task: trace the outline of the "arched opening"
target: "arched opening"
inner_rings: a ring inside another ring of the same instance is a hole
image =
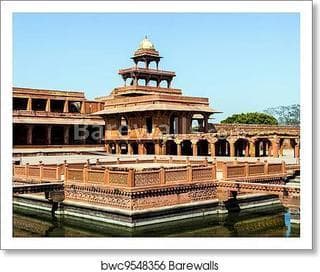
[[[144,61],[138,61],[135,63],[138,68],[148,68],[146,66],[146,62]]]
[[[51,129],[51,144],[56,145],[63,145],[64,143],[64,127],[62,126],[53,126]]]
[[[163,80],[161,80],[160,83],[159,87],[163,88],[167,88],[168,86],[167,81]]]
[[[146,86],[157,87],[157,81],[153,80],[149,80],[148,85]]]
[[[120,143],[120,147],[119,145],[120,150],[120,154],[128,154],[128,145],[125,143]]]
[[[166,151],[167,155],[177,155],[177,144],[172,140],[168,140],[166,143]]]
[[[131,144],[132,154],[138,154],[138,143],[134,142],[132,143]]]
[[[197,151],[198,156],[208,156],[208,145],[209,145],[208,141],[204,139],[204,140],[202,139],[197,142]]]
[[[32,99],[32,110],[35,111],[45,111],[47,100],[45,99]]]
[[[50,105],[51,103],[50,107],[51,105],[51,112],[58,112],[62,113],[64,109],[64,101],[62,100],[51,100]]]
[[[37,126],[34,126],[32,133],[33,144],[36,145],[46,145],[47,143],[47,127],[45,126],[39,125],[35,125]]]
[[[235,147],[235,156],[240,157],[249,156],[249,141],[246,139],[241,138],[237,140],[234,145]]]
[[[148,67],[150,69],[158,69],[156,61],[150,61]]]
[[[146,154],[155,154],[155,147],[154,143],[150,142],[148,142],[144,144],[145,148]]]
[[[230,156],[230,146],[229,142],[225,139],[219,139],[215,144],[215,156]]]
[[[119,131],[122,136],[124,136],[128,135],[128,121],[126,117],[122,116],[120,118],[120,122]]]
[[[137,85],[140,86],[146,86],[147,84],[146,83],[146,79],[138,79],[137,81]]]
[[[26,110],[27,108],[28,100],[29,99],[25,98],[14,97],[13,100],[13,110]]]
[[[79,102],[68,102],[69,112],[74,113],[80,113],[81,109],[81,103]]]
[[[201,114],[195,114],[192,116],[191,123],[191,132],[195,133],[200,132],[204,132],[204,116]]]
[[[255,156],[258,157],[271,156],[272,150],[272,145],[271,141],[266,138],[263,138],[256,140],[255,145]]]
[[[27,132],[28,130],[26,126],[18,124],[14,124],[13,127],[13,145],[26,145],[27,143],[27,136],[26,138]]]
[[[192,144],[190,140],[183,140],[181,143],[181,154],[187,156],[191,156],[193,155]]]
[[[292,157],[292,158],[295,157],[295,149],[296,143],[294,139],[284,139],[281,141],[280,139],[280,154],[281,156]]]
[[[176,115],[171,115],[170,120],[170,134],[178,134],[179,132],[179,117]]]

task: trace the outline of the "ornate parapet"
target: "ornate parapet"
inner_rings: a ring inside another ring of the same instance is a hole
[[[215,199],[216,184],[211,182],[203,182],[205,183],[189,184],[179,184],[156,188],[140,189],[132,191],[121,188],[112,188],[89,184],[78,184],[70,183],[65,186],[65,192],[66,200],[80,201],[97,205],[106,206],[129,210],[140,210],[167,206],[171,206],[199,201],[205,201]]]

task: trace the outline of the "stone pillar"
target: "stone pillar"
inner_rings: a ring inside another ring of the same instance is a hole
[[[186,134],[187,132],[187,119],[185,115],[182,115],[181,120],[181,132],[182,134]]]
[[[197,141],[191,141],[192,145],[193,156],[198,156]]]
[[[51,145],[52,144],[51,141],[51,133],[52,127],[53,126],[49,125],[47,127],[47,140],[46,138],[47,142],[46,140],[47,145]]]
[[[144,151],[144,144],[143,143],[139,143],[138,146],[138,154],[140,155],[144,155],[145,154]]]
[[[276,139],[275,137],[272,141],[272,145],[273,157],[277,158],[278,156],[279,158],[279,145],[280,139],[276,137]]]
[[[262,144],[263,150],[263,156],[266,156],[267,144],[264,140]]]
[[[272,156],[272,141],[270,145],[268,143],[268,155],[269,157]]]
[[[208,115],[205,115],[204,118],[204,133],[207,133],[208,131]]]
[[[182,114],[179,114],[178,117],[178,134],[182,134]]]
[[[281,145],[280,146],[279,155],[282,156],[283,156],[283,152],[284,146],[283,144]]]
[[[105,146],[105,150],[107,154],[111,154],[112,153],[111,148],[109,143],[106,143]]]
[[[29,97],[28,99],[27,106],[27,111],[31,111],[32,109],[32,98]]]
[[[161,155],[161,150],[159,142],[156,142],[155,145],[155,155]]]
[[[162,144],[161,148],[162,150],[161,151],[162,155],[166,155],[166,141],[163,141]]]
[[[99,127],[98,133],[97,130],[94,134],[94,138],[95,137],[98,144],[101,144],[103,139],[103,128],[104,127],[100,126]]]
[[[128,143],[127,147],[128,145],[128,154],[131,155],[133,154],[133,151],[131,143]]]
[[[175,142],[177,146],[177,155],[180,156],[181,156],[182,152],[180,151],[182,151],[181,148],[181,140],[176,140]]]
[[[32,141],[33,143],[32,139],[33,125],[28,125],[27,128],[27,143],[28,145],[32,145]]]
[[[210,142],[210,148],[211,156],[214,157],[215,155],[215,142]]]
[[[245,147],[245,157],[249,157],[249,142],[250,141],[246,142]]]
[[[63,112],[66,113],[68,112],[68,100],[66,100],[65,99],[64,104]]]
[[[120,144],[118,143],[115,144],[116,150],[116,154],[120,154],[121,152],[120,148]]]
[[[229,156],[232,157],[236,156],[235,155],[235,148],[234,143],[235,145],[235,141],[232,140],[228,140],[230,147],[230,152]]]
[[[67,145],[69,144],[69,135],[70,127],[66,125],[65,127],[64,125],[64,144]]]
[[[296,158],[300,158],[300,139],[297,139],[295,140],[296,144],[294,147],[294,157]]]
[[[47,100],[45,111],[48,112],[52,111],[51,110],[51,101],[52,100],[48,99]]]
[[[85,101],[83,101],[82,100],[81,105],[80,113],[84,114],[85,112]]]
[[[255,157],[255,142],[256,141],[252,140],[250,141],[249,142],[249,156],[251,157]]]

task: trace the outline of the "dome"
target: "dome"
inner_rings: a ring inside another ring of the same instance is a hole
[[[153,44],[147,37],[146,35],[145,38],[140,42],[139,49],[145,49],[149,50],[147,49],[151,50],[149,49],[153,50],[155,49]]]

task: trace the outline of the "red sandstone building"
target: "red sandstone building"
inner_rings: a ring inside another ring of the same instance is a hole
[[[210,119],[217,111],[210,107],[208,98],[183,96],[181,89],[172,88],[172,82],[175,76],[175,72],[159,69],[161,57],[150,41],[146,37],[135,52],[132,58],[134,66],[130,68],[118,70],[124,81],[124,86],[116,88],[108,96],[97,98],[92,101],[86,99],[83,92],[42,90],[25,88],[13,88],[13,143],[14,149],[31,149],[58,148],[62,151],[69,147],[104,147],[107,153],[118,154],[140,154],[203,156],[245,156],[249,157],[270,156],[277,157],[283,155],[283,150],[291,150],[294,157],[299,157],[299,147],[300,131],[299,127],[287,126],[247,125],[225,125],[208,123]],[[88,137],[80,137],[79,131],[87,131]]]

